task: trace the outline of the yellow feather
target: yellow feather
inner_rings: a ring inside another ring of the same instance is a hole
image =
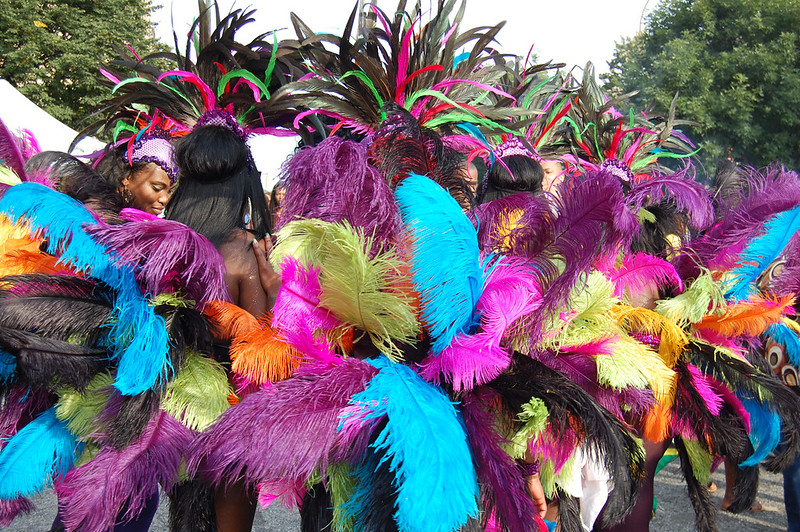
[[[666,365],[671,368],[675,366],[685,347],[689,343],[689,339],[685,331],[674,322],[654,311],[644,308],[625,305],[618,305],[612,309],[611,313],[620,325],[628,332],[637,332],[653,334],[660,337],[659,354]]]

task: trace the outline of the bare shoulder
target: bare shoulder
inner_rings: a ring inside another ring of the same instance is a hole
[[[244,230],[236,230],[219,246],[219,250],[224,260],[229,273],[235,275],[250,275],[254,268],[257,268],[257,262],[251,248],[254,235]]]

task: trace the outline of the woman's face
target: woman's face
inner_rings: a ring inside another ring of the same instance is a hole
[[[541,160],[540,164],[544,170],[544,174],[542,182],[542,189],[546,192],[555,192],[558,186],[564,178],[564,168],[562,163],[557,160]]]
[[[155,215],[160,215],[169,200],[173,188],[168,175],[160,166],[154,163],[148,163],[146,166],[130,174],[122,180],[122,184],[129,192],[132,197],[129,206]]]

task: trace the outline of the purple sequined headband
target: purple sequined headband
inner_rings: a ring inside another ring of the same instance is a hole
[[[504,158],[513,155],[521,155],[535,160],[540,161],[541,157],[531,151],[515,136],[510,136],[494,149],[495,156],[499,158]]]
[[[616,177],[621,181],[625,183],[632,183],[634,176],[628,165],[621,161],[612,158],[610,159],[605,159],[600,167],[600,171],[605,171],[610,173]]]
[[[230,112],[220,109],[212,109],[204,113],[198,120],[194,127],[195,129],[204,126],[214,126],[223,127],[232,131],[238,135],[242,140],[246,141],[247,137],[247,133]]]
[[[169,139],[159,135],[150,135],[146,132],[140,139],[134,142],[132,146],[125,150],[124,157],[127,163],[132,165],[136,163],[146,163],[150,162],[159,165],[167,174],[172,184],[177,183],[178,173],[178,166],[174,156],[174,147]]]

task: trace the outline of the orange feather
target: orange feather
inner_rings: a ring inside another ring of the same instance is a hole
[[[230,348],[231,366],[232,371],[246,377],[258,385],[262,385],[268,382],[276,382],[288,378],[301,362],[299,354],[269,326],[261,323],[259,329],[254,329],[234,338]]]
[[[257,319],[251,314],[240,307],[232,303],[221,301],[212,301],[203,306],[203,313],[207,317],[212,328],[213,333],[216,340],[230,341],[236,337],[241,336],[254,329],[258,329],[259,325]]]
[[[744,334],[756,336],[762,333],[766,328],[782,319],[783,315],[791,312],[792,296],[786,296],[776,300],[757,298],[729,305],[722,316],[708,315],[695,325],[697,329],[710,331],[722,336],[728,337],[739,336]]]

